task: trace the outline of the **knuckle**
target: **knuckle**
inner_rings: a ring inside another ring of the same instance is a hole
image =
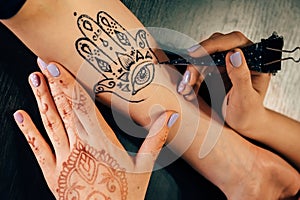
[[[183,96],[189,95],[194,92],[192,91],[193,89],[191,85],[186,85],[186,86],[182,93]]]
[[[212,39],[216,37],[222,36],[225,34],[218,32],[213,33],[209,38]]]
[[[238,38],[240,41],[240,42],[244,44],[244,43],[248,43],[249,41],[249,40],[242,32],[238,31],[234,31],[229,34],[231,34]]]
[[[245,37],[243,33],[239,31],[233,31],[229,34],[235,35],[237,37]]]

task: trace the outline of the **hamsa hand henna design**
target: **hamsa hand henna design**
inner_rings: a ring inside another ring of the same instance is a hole
[[[96,94],[108,92],[116,95],[130,102],[139,102],[145,99],[132,100],[132,96],[136,95],[140,91],[151,83],[154,79],[155,69],[153,61],[157,59],[153,51],[150,47],[148,41],[148,33],[142,29],[134,30],[133,33],[128,31],[124,28],[106,12],[100,11],[97,16],[97,20],[92,19],[90,16],[86,15],[79,16],[77,22],[79,28],[83,36],[76,41],[76,48],[79,54],[100,73],[102,78],[100,80],[94,87],[94,91]]]
[[[57,190],[60,200],[71,200],[88,199],[86,200],[101,199],[109,200],[116,199],[124,200],[127,198],[128,188],[127,180],[125,174],[125,169],[120,168],[120,167],[116,160],[103,150],[99,151],[80,141],[78,141],[67,162],[63,163],[63,168],[60,174],[58,182],[58,188]]]

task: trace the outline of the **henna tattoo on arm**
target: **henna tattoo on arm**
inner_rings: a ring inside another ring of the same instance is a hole
[[[108,93],[112,93],[125,100],[134,103],[143,101],[144,99],[131,100],[131,97],[135,95],[140,91],[148,86],[154,80],[155,70],[153,60],[157,60],[156,56],[150,47],[147,39],[148,35],[146,31],[142,29],[136,30],[132,33],[128,31],[107,13],[103,11],[100,11],[97,16],[97,20],[92,19],[89,15],[80,15],[77,20],[77,25],[83,36],[77,40],[75,45],[78,53],[92,66],[101,74],[101,79],[94,87],[94,91],[96,94],[108,92]],[[77,17],[77,12],[73,14]]]
[[[109,155],[105,150],[98,151],[87,144],[85,144],[78,140],[66,163],[63,163],[63,168],[59,176],[57,192],[60,200],[77,200],[81,199],[92,200],[97,199],[112,200],[119,199],[124,200],[127,198],[128,186],[125,174],[125,169],[122,169],[114,158]]]

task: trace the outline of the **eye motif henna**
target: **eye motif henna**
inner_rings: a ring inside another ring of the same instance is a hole
[[[58,180],[58,187],[57,191],[59,195],[59,200],[74,200],[85,199],[89,200],[100,199],[110,200],[117,199],[125,200],[127,197],[127,192],[128,188],[127,181],[125,174],[125,169],[120,168],[120,167],[116,160],[103,150],[102,151],[98,151],[88,145],[78,141],[75,148],[72,152],[67,161],[68,162],[63,163],[63,167]]]
[[[148,43],[146,31],[142,29],[136,30],[134,34],[130,33],[108,14],[104,11],[100,11],[97,16],[97,21],[86,15],[82,15],[78,17],[77,24],[83,36],[76,41],[76,48],[79,54],[102,75],[102,79],[94,86],[94,92],[97,94],[105,92],[112,93],[130,102],[138,102],[143,101],[143,99],[132,101],[130,98],[141,90],[149,85],[153,81],[155,70],[153,62],[153,59],[157,59],[154,53]]]

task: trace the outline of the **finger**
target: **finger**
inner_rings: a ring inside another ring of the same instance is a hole
[[[238,92],[240,96],[243,96],[243,94],[247,94],[253,89],[252,86],[250,71],[249,70],[242,51],[239,49],[235,49],[233,53],[233,51],[229,52],[226,56],[226,67],[227,73],[232,83],[234,90]]]
[[[99,141],[91,141],[95,137],[95,133],[99,134],[103,134],[103,133],[117,145],[120,147],[122,146],[118,141],[114,133],[108,125],[103,117],[96,107],[94,102],[89,95],[84,89],[65,68],[57,63],[52,62],[47,66],[47,70],[44,70],[45,75],[50,83],[49,85],[58,111],[66,128],[70,143],[71,148],[75,143],[78,136],[82,141],[86,142],[90,141],[94,144],[99,144]],[[99,130],[103,130],[103,132],[99,132]]]
[[[53,175],[54,172],[56,168],[55,157],[52,153],[50,148],[40,133],[37,129],[35,125],[32,121],[30,117],[25,111],[20,110],[14,113],[14,118],[17,124],[24,135],[36,158],[39,164],[46,179],[46,180],[50,180],[48,178]]]
[[[66,69],[57,63],[50,63],[58,69],[53,71],[59,71],[59,76],[55,77],[49,73],[45,73],[48,78],[55,84],[50,85],[51,90],[55,91],[59,89],[60,99],[56,98],[57,102],[58,110],[60,114],[63,118],[64,123],[73,122],[71,121],[80,122],[72,126],[77,128],[78,134],[81,135],[81,139],[84,139],[89,133],[94,132],[94,128],[97,123],[96,116],[97,110],[94,102],[89,95],[85,90]],[[52,94],[55,95],[55,93]]]
[[[200,44],[196,44],[186,50],[188,51],[188,52],[192,54],[198,50],[201,46]],[[214,33],[207,39],[213,39],[220,36],[224,36],[224,34],[217,32],[215,33]]]
[[[178,93],[182,95],[186,95],[191,94],[192,90],[193,92],[193,93],[197,94],[201,85],[202,82],[204,81],[206,72],[205,71],[207,67],[197,67],[193,65],[188,65],[188,66],[183,76],[181,81],[178,85],[177,89]]]
[[[201,57],[206,55],[229,50],[233,49],[233,48],[246,46],[252,43],[247,37],[240,32],[236,31],[235,31],[228,34],[223,35],[217,34],[202,42],[198,45],[196,45],[188,49],[189,54],[193,57]]]
[[[150,175],[154,165],[156,159],[159,153],[166,141],[169,132],[171,127],[175,124],[179,116],[178,113],[172,112],[173,111],[169,111],[165,113],[164,113],[154,122],[149,131],[148,135],[140,148],[136,157],[136,167],[139,172],[150,172],[149,177],[150,179]]]
[[[64,159],[64,152],[68,152],[69,148],[69,144],[68,140],[63,124],[59,115],[57,111],[51,95],[48,88],[46,81],[41,73],[35,72],[37,73],[32,73],[29,77],[29,82],[35,96],[44,126],[47,133],[55,150],[58,160]]]
[[[67,74],[65,69],[64,69],[56,63],[51,63],[47,66],[47,70],[44,70],[44,73],[47,78],[51,92],[54,102],[59,114],[60,118],[61,118],[67,133],[71,147],[75,144],[76,137],[79,136],[84,141],[87,134],[82,125],[78,119],[76,114],[75,114],[73,109],[78,106],[76,101],[73,101],[73,96],[75,80],[71,75],[65,76]],[[65,73],[62,73],[62,69],[63,71]],[[80,100],[79,101],[80,104]]]

